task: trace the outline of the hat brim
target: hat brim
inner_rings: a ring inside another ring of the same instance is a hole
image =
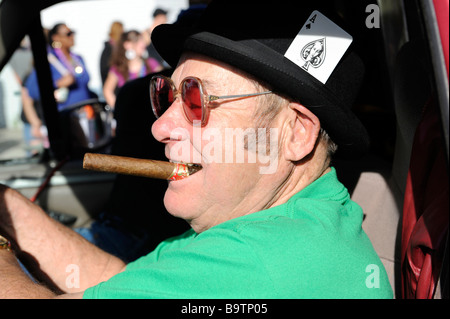
[[[323,127],[338,146],[338,154],[343,157],[360,155],[367,152],[369,147],[369,139],[366,129],[350,109],[350,105],[343,105],[354,101],[340,98],[346,102],[337,99],[330,89],[293,63],[282,55],[262,43],[253,39],[240,39],[235,41],[210,32],[181,28],[175,25],[162,25],[155,29],[152,35],[152,39],[158,52],[171,66],[175,67],[182,53],[188,51],[206,55],[237,68],[271,85],[271,89],[286,95],[310,109],[319,119]],[[354,76],[362,77],[364,68],[361,61],[357,55],[351,52],[337,65],[336,70],[342,68]],[[340,86],[340,79],[333,79],[333,74],[329,80]],[[352,83],[362,82],[357,80]]]

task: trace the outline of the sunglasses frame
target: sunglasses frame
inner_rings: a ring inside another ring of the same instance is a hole
[[[182,88],[184,84],[187,80],[193,80],[197,82],[200,93],[202,97],[201,104],[202,109],[201,124],[202,126],[206,125],[207,121],[209,117],[209,111],[211,107],[209,105],[210,102],[225,99],[231,99],[244,98],[257,96],[274,93],[271,91],[267,91],[256,93],[233,95],[218,96],[216,95],[208,95],[204,89],[203,83],[199,78],[191,76],[185,78],[181,81],[179,89],[177,89],[172,79],[162,75],[156,75],[151,78],[150,83],[150,100],[153,112],[156,118],[160,117],[157,113],[156,109],[153,102],[152,93],[152,85],[157,79],[161,79],[170,83],[171,88],[174,93],[174,99],[172,103],[174,103],[176,99],[182,95]],[[190,120],[186,109],[188,108],[182,98],[181,100],[182,104],[185,118],[189,123],[194,124],[193,121]],[[171,106],[169,105],[166,110]],[[164,110],[161,115],[166,111]]]

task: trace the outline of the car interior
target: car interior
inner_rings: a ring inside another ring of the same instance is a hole
[[[366,80],[353,110],[366,127],[371,139],[370,153],[361,158],[338,158],[333,161],[340,179],[349,190],[353,200],[362,206],[364,213],[363,227],[385,267],[396,298],[448,298],[448,220],[449,212],[448,161],[448,107],[448,39],[446,58],[443,52],[434,3],[432,0],[332,0],[329,5],[334,5],[346,21],[358,25],[366,25],[369,12],[365,9],[374,3],[379,10],[380,26],[363,28],[357,36],[362,40],[362,51],[366,66]],[[151,215],[155,220],[155,243],[184,230],[188,226],[171,217],[162,205],[164,182],[135,177],[82,170],[82,155],[87,152],[106,153],[140,158],[163,159],[162,147],[151,136],[150,127],[153,120],[147,88],[150,76],[131,82],[125,86],[118,96],[116,109],[113,113],[102,99],[88,100],[73,106],[61,114],[57,110],[47,58],[40,11],[61,1],[47,0],[27,2],[23,0],[2,0],[0,4],[0,70],[4,68],[25,35],[29,35],[40,86],[44,115],[51,147],[32,157],[10,158],[0,157],[0,182],[18,190],[38,204],[52,216],[70,227],[88,226],[104,209],[143,212],[150,208],[161,213]],[[113,116],[118,123],[114,137],[109,130]],[[2,138],[0,142],[0,156],[3,148],[10,144]],[[137,111],[131,113],[126,105],[134,104]]]

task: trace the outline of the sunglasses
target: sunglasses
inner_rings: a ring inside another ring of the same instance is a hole
[[[273,93],[268,91],[258,93],[222,96],[208,95],[205,90],[203,85],[200,79],[195,77],[186,77],[180,84],[180,88],[177,90],[172,80],[164,76],[158,75],[153,77],[150,82],[150,98],[153,112],[157,119],[172,105],[178,96],[180,96],[185,116],[188,121],[192,124],[196,121],[200,121],[202,126],[206,125],[209,116],[210,102],[225,99],[233,99],[250,97]]]
[[[69,37],[75,34],[75,31],[69,31],[66,33],[60,34],[63,36]]]

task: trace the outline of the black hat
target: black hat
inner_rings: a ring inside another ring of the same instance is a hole
[[[301,29],[306,27],[313,12],[318,11],[320,15],[332,21],[342,29],[351,34],[334,10],[333,1],[326,0],[304,1],[262,1],[247,3],[243,1],[238,2],[227,0],[213,0],[197,23],[192,27],[188,28],[172,24],[159,25],[152,33],[152,41],[160,55],[172,66],[176,66],[181,54],[186,51],[200,53],[226,63],[250,74],[270,85],[273,91],[281,93],[306,106],[319,118],[322,126],[338,146],[338,154],[343,155],[358,155],[368,151],[369,139],[366,130],[350,109],[355,100],[363,78],[364,66],[361,60],[355,52],[355,38],[325,83],[311,75],[300,65],[293,62],[284,55]],[[324,35],[318,34],[317,40],[325,39]],[[323,52],[320,57],[323,61],[327,56]],[[328,52],[329,57],[335,52]],[[321,64],[316,60],[316,65]]]

